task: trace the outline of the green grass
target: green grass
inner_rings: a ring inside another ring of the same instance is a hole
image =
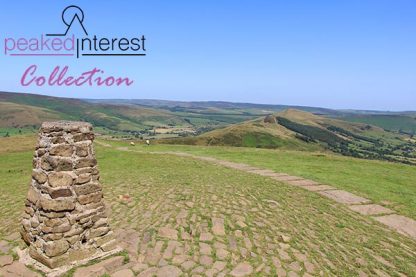
[[[155,151],[178,151],[187,152],[199,155],[211,156],[232,161],[245,163],[256,166],[307,178],[340,188],[368,198],[378,203],[385,201],[392,202],[389,206],[401,214],[409,216],[416,219],[416,167],[397,163],[351,158],[329,153],[275,150],[228,147],[208,147],[173,145],[151,145],[150,147],[137,145],[135,149]],[[127,144],[122,142],[109,142],[116,145]]]
[[[274,148],[293,149],[301,149],[314,150],[320,147],[314,144],[307,144],[297,140],[293,139],[286,139],[275,136],[268,133],[254,132],[249,132],[242,135],[241,141],[237,140],[234,141],[234,146],[239,146],[257,148],[276,149]]]
[[[7,235],[17,231],[17,227],[24,207],[24,202],[28,189],[31,174],[32,164],[31,164],[33,152],[31,151],[22,151],[24,152],[6,153],[0,153],[0,216],[0,220],[2,223],[0,227],[0,237],[3,235]]]
[[[243,109],[236,111],[227,109],[203,108],[189,108],[147,107],[135,105],[121,106],[116,104],[100,103],[92,103],[76,99],[62,98],[30,94],[25,94],[23,98],[22,93],[6,93],[0,92],[0,103],[11,104],[19,104],[20,113],[14,110],[15,121],[12,126],[9,120],[5,120],[11,115],[7,112],[0,114],[0,120],[4,120],[2,127],[17,126],[27,126],[25,122],[27,115],[21,113],[30,108],[36,108],[36,112],[43,111],[47,114],[33,124],[37,126],[43,121],[54,115],[51,119],[76,120],[87,121],[105,130],[107,134],[117,133],[123,135],[133,132],[142,131],[147,128],[151,128],[159,126],[194,127],[195,129],[202,128],[211,128],[214,126],[222,126],[239,122],[254,118],[258,116],[259,110],[252,111]]]
[[[240,214],[245,216],[248,227],[244,229],[250,235],[254,229],[257,235],[275,237],[276,231],[272,227],[252,228],[259,219],[259,214],[253,212],[257,207],[261,207],[262,199],[272,199],[282,204],[282,209],[277,212],[271,210],[265,218],[279,230],[285,230],[293,239],[293,247],[298,247],[307,252],[313,252],[305,239],[312,236],[312,240],[336,267],[332,273],[338,276],[352,276],[354,269],[354,257],[358,253],[371,261],[371,256],[363,249],[371,249],[370,253],[379,253],[387,250],[379,241],[387,239],[386,234],[380,232],[370,224],[361,225],[366,221],[341,207],[315,194],[293,187],[278,184],[271,179],[224,168],[208,163],[166,155],[148,154],[121,151],[116,149],[97,146],[97,152],[108,201],[114,201],[120,193],[128,193],[135,201],[135,205],[113,204],[113,216],[117,216],[114,223],[118,226],[131,225],[145,233],[147,224],[153,228],[162,222],[164,217],[149,207],[160,203],[157,209],[166,213],[181,209],[186,201],[193,201],[197,205],[190,211],[197,214],[201,221],[209,226],[209,218],[220,211],[227,211],[226,222],[235,223],[231,218],[235,214]],[[398,258],[394,264],[402,270],[409,273],[406,262],[400,262]],[[146,147],[151,151],[160,150],[172,150],[164,146]],[[351,263],[347,267],[340,255],[345,255]],[[144,218],[142,214],[152,210],[152,218]],[[323,263],[321,254],[317,253],[312,257]],[[251,206],[236,205],[237,202],[243,200]],[[175,222],[173,213],[166,222]],[[390,248],[389,253],[401,254]],[[259,250],[264,251],[264,245],[260,243]],[[250,263],[255,263],[255,258],[249,258]],[[231,233],[237,228],[233,225],[230,229]],[[219,198],[215,201],[211,200],[213,195]],[[243,148],[235,149],[246,154]],[[371,266],[377,267],[375,263],[370,262]],[[199,249],[195,240],[195,248]],[[132,148],[142,150],[142,147]],[[342,251],[338,246],[342,244]],[[243,242],[237,239],[238,243]],[[383,257],[388,259],[388,255]],[[393,271],[389,274],[394,275]]]
[[[400,115],[355,115],[342,117],[340,119],[347,121],[364,123],[374,125],[388,130],[397,131],[401,130],[407,132],[412,133],[416,133],[416,119],[415,117]]]
[[[280,203],[284,208],[275,214],[271,213],[266,216],[267,220],[279,229],[287,231],[291,237],[296,238],[293,242],[293,247],[299,247],[307,252],[311,251],[306,241],[311,231],[319,236],[314,241],[321,249],[337,267],[332,273],[341,276],[351,276],[354,265],[353,251],[360,254],[369,259],[364,249],[370,249],[378,254],[384,246],[379,244],[379,237],[386,236],[370,225],[362,225],[362,219],[351,217],[351,213],[338,206],[334,207],[332,202],[301,189],[287,186],[280,186],[270,179],[244,173],[189,159],[170,156],[123,152],[112,148],[107,148],[99,146],[97,150],[102,175],[102,179],[105,189],[112,192],[107,199],[112,202],[120,193],[129,193],[140,207],[115,204],[112,208],[119,213],[125,214],[126,218],[116,219],[116,225],[121,226],[131,224],[140,230],[147,220],[152,222],[151,226],[159,224],[161,215],[153,212],[151,220],[142,218],[142,213],[151,210],[147,208],[160,201],[164,203],[159,210],[167,213],[173,209],[180,210],[181,205],[188,201],[196,200],[197,206],[192,209],[208,227],[212,212],[227,211],[230,218],[228,222],[232,223],[231,217],[234,213],[244,215],[247,219],[247,226],[244,231],[251,235],[254,222],[259,221],[260,215],[253,211],[261,203],[262,199],[272,199]],[[273,237],[276,233],[269,226],[257,229],[264,236]],[[335,249],[343,244],[342,253],[348,257],[351,265],[346,265]],[[253,206],[242,206],[238,208],[234,203],[243,199],[247,202],[251,202]],[[320,254],[316,253],[315,259],[323,263]],[[396,264],[406,272],[405,265]],[[211,200],[213,195],[219,198],[215,201]],[[366,241],[361,246],[359,241]],[[259,250],[264,250],[262,243]],[[230,232],[235,230],[234,224]],[[364,234],[369,234],[368,240]],[[146,149],[156,150],[150,147]]]
[[[37,127],[25,127],[21,128],[5,127],[1,127],[0,130],[0,137],[14,136],[18,135],[33,134],[37,133],[38,129]]]
[[[386,131],[378,127],[321,117],[304,111],[290,109],[267,117],[263,117],[204,133],[199,136],[192,136],[169,139],[159,143],[173,144],[216,146],[250,147],[272,149],[299,150],[318,150],[327,149],[345,156],[399,162],[416,165],[416,144],[412,143],[409,135]]]
[[[314,263],[324,276],[357,276],[359,269],[370,276],[375,274],[375,270],[381,270],[390,276],[398,276],[398,272],[415,277],[416,263],[416,242],[393,232],[388,232],[385,228],[368,218],[352,212],[346,208],[316,194],[263,177],[184,157],[176,157],[172,155],[128,152],[95,144],[95,148],[104,191],[105,199],[112,211],[110,216],[111,224],[114,229],[123,228],[136,230],[142,239],[143,234],[151,234],[147,247],[149,250],[158,241],[163,240],[158,237],[158,231],[161,226],[197,230],[196,235],[200,232],[199,228],[206,225],[209,231],[210,219],[220,215],[225,219],[227,236],[219,239],[227,244],[233,237],[239,249],[244,247],[243,239],[233,236],[238,229],[244,236],[257,241],[251,250],[255,255],[245,256],[237,250],[233,253],[232,260],[227,260],[227,268],[234,268],[235,262],[248,261],[255,269],[263,263],[272,264],[271,257],[278,257],[281,244],[277,238],[278,234],[284,234],[290,237],[290,241],[285,247],[291,257],[300,252],[306,254],[308,260]],[[25,149],[20,151],[0,152],[0,222],[0,239],[18,229],[30,175],[32,150]],[[213,155],[229,159],[252,160],[256,157],[262,157],[269,162],[273,153],[272,163],[276,163],[275,151],[240,148],[231,149],[219,147],[213,148],[200,147],[152,146],[146,148],[142,146],[130,147],[137,150],[176,150],[192,152],[198,154]],[[197,256],[200,248],[197,235],[193,240],[185,241]],[[181,210],[188,210],[188,216],[179,225],[176,218]],[[119,195],[128,194],[133,201],[126,204],[119,200]],[[241,228],[236,225],[236,217],[242,218],[248,227]],[[358,258],[366,260],[367,265],[359,267],[356,262]],[[379,262],[380,256],[394,266],[386,266]],[[294,152],[279,151],[281,158]],[[127,146],[125,142],[109,142],[110,144]],[[276,201],[280,206],[271,205],[268,201]],[[281,262],[287,269],[290,262]],[[193,203],[192,208],[188,208],[188,201]],[[320,157],[314,156],[315,164]]]

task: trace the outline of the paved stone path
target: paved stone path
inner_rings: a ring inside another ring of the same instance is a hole
[[[119,236],[122,245],[136,263],[130,268],[139,276],[335,276],[369,276],[413,276],[406,271],[405,275],[397,262],[408,254],[409,261],[416,261],[415,242],[401,237],[399,243],[389,231],[370,218],[391,215],[391,211],[366,199],[338,189],[299,177],[214,158],[174,152],[149,152],[136,150],[132,147],[121,147],[116,150],[136,152],[142,154],[164,155],[164,159],[154,157],[162,170],[154,174],[163,174],[164,161],[172,159],[169,154],[184,158],[176,161],[185,164],[178,174],[184,179],[184,185],[176,186],[171,183],[157,187],[153,186],[153,175],[148,185],[146,179],[142,177],[137,192],[129,191],[132,201],[113,206],[113,214],[127,216],[115,219],[114,225],[124,227]],[[223,167],[245,172],[239,175],[241,185],[235,186],[231,184],[220,188],[215,178],[217,171],[224,171]],[[322,211],[321,207],[313,206],[323,191],[322,196],[335,201],[322,201],[329,204],[332,210],[343,210],[339,205],[349,207],[338,215]],[[186,174],[186,166],[201,166],[201,172],[192,177]],[[112,194],[119,195],[126,191],[126,187],[111,186]],[[263,176],[271,181],[259,181],[256,186],[250,174]],[[203,182],[199,184],[192,179],[207,178],[212,178],[212,183]],[[280,184],[284,183],[308,190],[306,193]],[[416,264],[409,265],[410,271],[416,272]],[[213,164],[205,165],[193,160],[200,160]],[[298,195],[314,195],[308,200]],[[273,192],[268,190],[267,184],[271,184]],[[345,220],[347,226],[340,223]],[[278,199],[276,193],[282,195]],[[287,188],[290,192],[285,194]]]
[[[368,215],[377,221],[398,232],[411,238],[416,240],[416,221],[410,218],[396,214],[391,210],[380,205],[372,203],[371,200],[358,196],[346,191],[337,189],[328,185],[321,184],[317,182],[300,177],[288,175],[289,174],[275,172],[271,170],[254,167],[246,164],[227,161],[209,157],[193,155],[188,153],[178,152],[150,152],[140,151],[143,153],[176,155],[176,156],[187,157],[210,162],[230,168],[247,172],[267,177],[295,186],[301,187],[307,190],[318,193],[323,196],[331,199],[338,203],[347,205],[350,209],[363,215]],[[116,149],[123,151],[130,151],[139,152],[126,147],[119,147]],[[106,147],[111,146],[107,144]]]

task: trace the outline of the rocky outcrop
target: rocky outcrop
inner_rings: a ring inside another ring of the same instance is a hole
[[[42,124],[33,160],[33,168],[32,177],[27,197],[21,231],[22,238],[29,246],[29,253],[32,258],[51,268],[55,268],[72,262],[86,259],[114,249],[116,245],[112,232],[109,227],[104,205],[102,189],[99,180],[99,174],[92,144],[94,137],[91,124],[82,122],[57,121],[59,122],[47,122]]]
[[[263,121],[265,122],[263,123],[272,123],[276,124],[276,118],[272,115],[269,115],[265,116],[265,117]]]

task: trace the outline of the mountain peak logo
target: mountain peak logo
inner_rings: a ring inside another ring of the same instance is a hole
[[[63,10],[62,13],[61,17],[63,22],[67,27],[65,33],[61,34],[46,34],[46,36],[66,36],[72,25],[76,22],[81,26],[86,36],[88,36],[88,33],[86,29],[83,24],[84,18],[84,13],[82,9],[78,6],[74,5],[70,5]]]
[[[146,56],[146,39],[144,35],[129,38],[125,37],[111,37],[92,35],[91,37],[84,26],[84,21],[85,17],[84,12],[79,6],[70,5],[63,10],[61,15],[62,21],[66,28],[65,33],[49,33],[35,37],[5,38],[4,43],[4,54],[12,56],[72,56],[77,58],[92,56]],[[79,24],[83,32],[84,37],[77,37],[75,34],[71,34],[71,29],[75,24]]]
[[[82,57],[107,57],[111,56],[116,57],[121,57],[146,56],[146,49],[145,45],[146,39],[144,35],[133,37],[122,37],[89,35],[84,25],[85,17],[84,11],[78,6],[74,5],[70,5],[63,9],[61,16],[62,21],[66,28],[63,33],[51,33],[25,37],[8,37],[4,39],[4,55],[15,57],[29,56],[34,57],[41,57],[45,58],[49,56],[58,57],[72,57],[78,59]],[[68,76],[69,66],[65,65],[63,66],[57,65],[48,76],[43,75],[39,76],[38,69],[38,65],[32,64],[26,69],[21,78],[20,82],[22,86],[27,86],[31,85],[42,86],[46,85],[53,86],[118,86],[123,85],[130,86],[134,81],[126,77],[101,76],[104,74],[104,70],[96,67],[90,70],[85,71],[79,76]],[[81,37],[73,33],[73,27],[77,24],[82,28]]]

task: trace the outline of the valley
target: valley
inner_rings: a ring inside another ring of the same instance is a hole
[[[155,143],[219,146],[231,146],[310,151],[330,151],[344,155],[368,159],[377,159],[412,164],[416,163],[416,145],[413,131],[416,125],[414,113],[410,112],[397,113],[372,111],[334,110],[324,108],[223,102],[189,102],[158,100],[132,100],[114,99],[108,100],[94,99],[79,99],[63,98],[30,94],[0,92],[0,136],[8,136],[35,133],[41,122],[49,120],[75,120],[91,122],[99,134],[107,138],[127,140],[151,140]]]
[[[91,100],[71,99],[25,94],[0,93],[0,220],[4,223],[0,228],[0,257],[7,257],[14,264],[0,268],[0,274],[18,263],[14,249],[25,247],[17,232],[20,225],[39,125],[46,120],[79,120],[93,123],[97,137],[94,143],[107,208],[116,239],[125,250],[122,254],[124,262],[108,273],[113,274],[117,270],[138,276],[161,275],[173,272],[177,275],[260,276],[414,276],[416,226],[415,141],[413,134],[366,123],[344,120],[342,111],[315,108],[215,102],[176,102],[153,100]],[[84,267],[78,267],[66,273],[65,277],[80,276],[93,271],[102,263],[95,261]],[[38,275],[24,266],[26,274]]]

